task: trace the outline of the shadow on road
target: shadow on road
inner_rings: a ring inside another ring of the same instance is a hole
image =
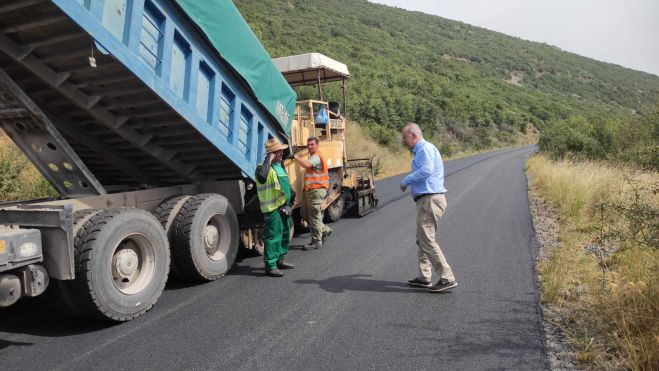
[[[300,250],[300,251],[304,250],[304,244],[293,244],[289,245],[289,251],[292,250]]]
[[[61,337],[75,335],[97,331],[111,327],[117,324],[95,320],[79,318],[73,318],[65,316],[50,308],[50,304],[46,303],[44,299],[39,297],[34,299],[26,298],[10,307],[1,309],[0,312],[0,332],[23,334],[51,337]],[[9,345],[32,345],[29,343],[21,343],[15,344],[0,338],[0,349]]]
[[[420,293],[428,294],[425,290],[413,288],[402,282],[365,279],[367,277],[372,277],[372,275],[356,274],[333,277],[323,280],[319,280],[305,279],[293,281],[295,283],[316,285],[320,288],[328,292],[336,293],[340,293],[348,291],[363,292],[393,292]]]
[[[0,350],[1,350],[10,346],[29,346],[33,345],[33,343],[21,342],[17,342],[4,340],[0,339]]]
[[[229,276],[233,275],[254,276],[260,277],[265,275],[265,269],[262,267],[257,268],[247,265],[242,265],[235,263],[231,269],[227,274]]]

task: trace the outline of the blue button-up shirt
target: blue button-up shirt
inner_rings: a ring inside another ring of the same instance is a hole
[[[422,139],[413,148],[414,157],[412,163],[412,173],[405,177],[401,183],[404,187],[411,186],[410,191],[413,197],[420,194],[437,193],[445,193],[444,182],[444,170],[443,163],[440,152],[433,144]]]

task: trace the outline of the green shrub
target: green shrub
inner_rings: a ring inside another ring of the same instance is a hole
[[[621,150],[620,157],[622,161],[637,164],[644,168],[655,170],[659,170],[659,103],[651,108],[638,120],[632,123],[626,128],[620,131],[620,142]]]
[[[484,127],[479,127],[474,130],[474,135],[466,139],[467,144],[472,147],[476,150],[484,150],[492,147],[493,141],[490,133],[491,131]]]
[[[525,121],[519,121],[517,124],[520,132],[524,134],[525,136],[528,132],[528,123]]]
[[[400,142],[399,138],[400,136],[397,131],[381,126],[382,125],[373,124],[366,129],[370,137],[380,145],[387,146],[393,148],[401,143]]]
[[[582,116],[573,116],[567,119],[554,122],[548,125],[539,137],[539,149],[555,159],[568,157],[601,160],[618,161],[633,164],[640,167],[655,170],[659,169],[659,103],[638,118],[622,121],[611,118],[603,114],[586,117]]]
[[[555,159],[570,156],[581,156],[590,157],[597,152],[597,141],[589,135],[593,129],[592,125],[583,117],[579,116],[575,116],[565,120],[563,120],[550,124],[541,135],[538,143],[540,150],[546,152]]]
[[[453,156],[454,152],[455,152],[453,147],[449,144],[442,144],[439,148],[440,154],[441,154],[443,158],[447,158]]]

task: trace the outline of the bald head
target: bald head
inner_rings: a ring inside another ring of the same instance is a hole
[[[408,122],[403,129],[403,134],[414,134],[420,137],[420,138],[424,138],[423,137],[421,129],[418,124],[412,122]]]
[[[418,124],[412,122],[408,122],[402,130],[402,136],[403,144],[411,150],[419,141],[423,139],[422,132]]]

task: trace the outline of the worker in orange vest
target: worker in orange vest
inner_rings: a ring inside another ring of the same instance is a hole
[[[322,204],[327,195],[329,187],[329,174],[326,160],[319,150],[319,139],[316,137],[309,137],[307,141],[307,147],[309,154],[309,159],[304,159],[298,154],[294,155],[294,160],[301,166],[305,168],[305,179],[304,196],[307,209],[307,219],[311,233],[311,242],[303,247],[304,250],[310,250],[317,249],[321,247],[326,237],[332,233],[332,229],[323,224],[323,215]]]

